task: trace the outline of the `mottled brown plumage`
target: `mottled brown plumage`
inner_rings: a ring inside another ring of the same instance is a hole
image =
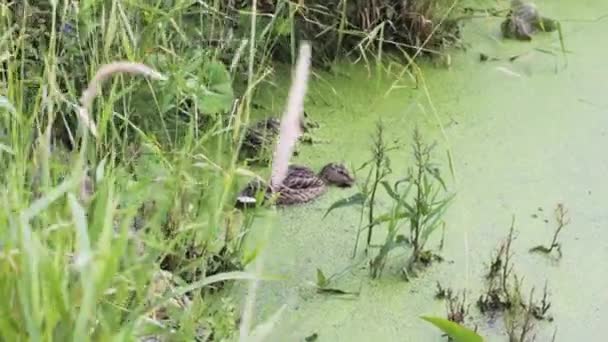
[[[508,16],[501,24],[501,30],[505,38],[513,38],[521,40],[531,40],[533,35],[538,31],[551,32],[555,31],[557,28],[557,21],[541,16],[535,4],[529,2],[525,2],[521,0],[511,0],[511,9]]]
[[[269,200],[274,194],[278,194],[275,204],[282,206],[298,204],[309,202],[317,198],[326,192],[328,185],[334,185],[340,187],[351,187],[354,183],[354,179],[342,164],[331,163],[324,166],[322,170],[317,174],[311,169],[307,167],[299,165],[290,165],[285,179],[281,185],[276,189],[272,189],[260,180],[255,180],[247,184],[240,194],[237,200],[237,207],[243,207],[255,203],[256,194],[265,187],[264,200]]]

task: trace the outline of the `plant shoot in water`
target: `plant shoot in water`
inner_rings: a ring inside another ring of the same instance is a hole
[[[436,144],[428,145],[424,144],[418,130],[416,129],[413,136],[413,150],[415,158],[415,169],[410,171],[408,179],[415,188],[415,199],[413,205],[406,206],[410,219],[410,228],[411,232],[410,239],[414,249],[413,254],[413,261],[425,261],[424,254],[424,247],[429,237],[442,223],[441,219],[448,204],[453,197],[453,194],[445,198],[439,199],[439,195],[442,190],[447,191],[445,184],[440,174],[439,168],[431,161],[431,153]]]
[[[554,233],[552,241],[548,247],[541,245],[536,246],[529,250],[533,253],[538,253],[549,254],[555,249],[558,254],[558,259],[562,257],[561,244],[558,240],[560,233],[564,227],[570,223],[570,218],[566,215],[568,214],[567,209],[565,209],[562,203],[559,203],[555,210],[555,214],[557,223],[557,227]]]
[[[367,177],[372,176],[371,181],[371,187],[367,188],[368,192],[367,210],[368,218],[368,231],[366,243],[366,253],[371,243],[374,226],[377,224],[374,221],[374,209],[378,187],[385,177],[391,173],[390,164],[390,160],[387,155],[387,153],[391,148],[386,145],[384,138],[384,126],[380,120],[376,125],[376,131],[373,142],[372,153],[372,159],[363,165],[364,168],[367,164],[371,164],[370,174]],[[358,245],[358,237],[356,242]],[[367,181],[366,184],[370,184]]]
[[[478,307],[482,313],[491,312],[502,311],[511,307],[513,303],[512,286],[509,281],[513,272],[512,256],[513,256],[511,249],[514,238],[514,228],[515,218],[513,217],[508,236],[500,245],[497,253],[490,264],[488,274],[486,275],[487,283],[487,288],[484,294],[481,295],[477,302]]]
[[[409,170],[405,178],[400,179],[391,184],[385,178],[391,173],[390,160],[386,153],[396,148],[386,144],[383,137],[384,131],[381,123],[378,123],[373,146],[373,158],[362,165],[359,170],[369,166],[369,173],[359,193],[348,198],[337,201],[328,210],[326,214],[335,209],[363,203],[361,215],[367,214],[368,220],[367,225],[360,228],[357,235],[355,251],[361,231],[369,229],[367,239],[367,250],[371,245],[371,241],[373,230],[377,225],[387,224],[387,236],[378,253],[370,262],[370,273],[373,278],[379,276],[383,269],[389,253],[396,247],[412,248],[412,253],[403,270],[407,278],[414,265],[427,265],[442,258],[437,255],[424,249],[427,241],[432,233],[443,224],[442,217],[453,195],[445,196],[440,196],[446,189],[445,184],[439,173],[439,169],[431,160],[431,153],[434,146],[424,144],[418,130],[414,131],[413,141],[414,167]],[[392,201],[391,210],[378,214],[376,206],[378,191],[381,187]],[[401,233],[401,229],[407,226],[409,222],[410,232],[409,237]]]

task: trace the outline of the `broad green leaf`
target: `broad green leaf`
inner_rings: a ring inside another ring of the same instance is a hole
[[[463,326],[449,320],[443,318],[426,316],[422,316],[421,318],[426,321],[432,324],[441,330],[445,333],[455,342],[482,342],[485,340],[475,332]]]
[[[353,206],[354,205],[360,205],[364,203],[366,199],[366,197],[362,192],[361,194],[360,192],[356,194],[347,198],[341,199],[335,202],[330,206],[326,212],[323,217],[324,218],[332,211],[335,209]]]

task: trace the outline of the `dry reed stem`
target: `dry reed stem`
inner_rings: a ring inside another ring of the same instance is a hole
[[[94,119],[90,116],[90,111],[93,101],[97,94],[100,85],[111,76],[116,73],[121,73],[138,74],[158,80],[163,80],[167,79],[163,75],[151,68],[143,64],[139,63],[123,61],[119,61],[103,65],[97,72],[93,78],[89,83],[87,89],[84,90],[80,99],[81,105],[78,109],[78,114],[83,123],[91,132],[97,138],[97,129]]]
[[[278,188],[283,181],[287,173],[289,162],[293,152],[293,149],[299,137],[302,133],[300,123],[302,119],[304,100],[306,93],[310,66],[311,52],[311,48],[309,42],[302,42],[300,48],[299,54],[295,69],[295,72],[289,94],[286,110],[281,121],[280,133],[273,157],[272,175],[270,185],[273,190]]]
[[[282,119],[278,141],[274,152],[271,182],[271,189],[274,191],[283,181],[287,173],[290,158],[298,138],[301,134],[301,130],[300,121],[302,117],[304,99],[306,92],[310,66],[311,52],[311,48],[309,42],[303,41],[300,47],[299,54],[292,83],[288,97],[288,103]],[[249,287],[246,300],[239,329],[239,341],[243,342],[255,340],[263,340],[284,308],[283,306],[273,317],[269,322],[262,323],[261,325],[268,324],[264,328],[265,331],[259,336],[254,338],[250,335],[253,318],[253,311],[256,298],[256,294],[259,284],[259,279],[253,279]],[[255,274],[260,275],[263,269],[263,254],[257,257],[255,268]],[[253,2],[255,7],[256,1]]]

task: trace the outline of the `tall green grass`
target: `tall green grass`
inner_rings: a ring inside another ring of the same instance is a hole
[[[171,335],[180,340],[229,338],[235,333],[238,309],[226,310],[239,304],[226,294],[209,295],[212,286],[233,279],[252,279],[252,275],[238,270],[254,257],[253,251],[241,253],[241,238],[246,221],[230,209],[237,178],[248,171],[240,169],[231,154],[237,145],[231,134],[247,122],[247,112],[238,106],[230,113],[234,125],[226,127],[223,114],[233,107],[232,77],[222,59],[231,47],[214,46],[213,40],[225,34],[221,13],[183,1],[161,2],[84,1],[78,5],[67,1],[51,1],[48,5],[25,1],[1,5],[1,36],[0,113],[1,173],[0,252],[1,282],[0,335],[2,340],[90,340],[131,339],[148,335]],[[113,75],[101,89],[90,114],[95,128],[78,117],[80,93],[102,64],[123,59],[148,63],[167,76],[167,81],[157,81],[129,75]],[[250,59],[234,63],[251,65],[248,88],[257,82],[258,64],[254,43]],[[74,148],[71,152],[59,140]]]

